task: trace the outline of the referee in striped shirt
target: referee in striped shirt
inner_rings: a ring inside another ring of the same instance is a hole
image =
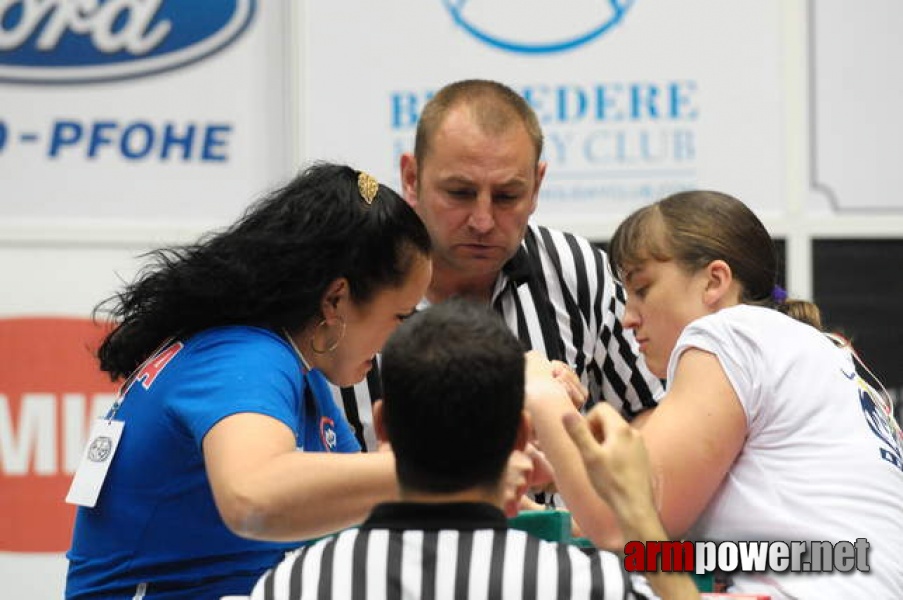
[[[612,274],[606,255],[584,238],[528,223],[535,209],[547,163],[540,161],[544,138],[535,113],[521,96],[503,84],[485,80],[464,80],[444,86],[425,106],[418,122],[414,152],[401,157],[401,180],[404,196],[424,221],[433,242],[433,276],[423,306],[459,295],[493,306],[527,350],[533,349],[574,369],[590,396],[573,399],[589,408],[601,399],[610,402],[628,421],[655,404],[663,388],[638,356],[633,334],[621,325],[625,299],[623,290]],[[372,424],[372,403],[381,397],[378,363],[365,381],[351,388],[332,390],[364,448],[373,450],[377,443]]]
[[[252,600],[351,599],[593,599],[627,600],[656,597],[645,578],[626,574],[617,555],[603,551],[588,552],[567,544],[543,541],[524,532],[508,529],[505,515],[506,465],[513,450],[524,448],[530,428],[524,408],[525,362],[521,345],[499,318],[483,306],[459,299],[441,303],[411,317],[390,338],[383,353],[384,400],[375,405],[374,416],[379,438],[392,444],[401,501],[377,505],[363,524],[299,549],[261,577],[252,593]],[[628,489],[622,499],[608,498],[617,512],[637,516],[622,521],[622,527],[640,540],[663,539],[664,533],[654,509],[641,437],[611,410],[609,414],[623,429],[606,427],[606,451],[618,454],[620,467],[606,470],[612,489]],[[698,598],[688,575],[656,575],[657,591],[665,598]],[[530,370],[527,394],[565,394],[564,387],[550,376]],[[627,487],[644,472],[646,485]],[[583,429],[584,447],[590,447],[588,429]]]

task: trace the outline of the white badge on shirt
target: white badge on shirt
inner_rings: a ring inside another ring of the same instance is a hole
[[[110,465],[121,438],[124,422],[102,418],[98,418],[92,427],[84,453],[80,461],[65,500],[67,503],[90,507],[94,507],[107,474]]]

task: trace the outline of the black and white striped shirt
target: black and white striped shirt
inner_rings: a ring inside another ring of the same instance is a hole
[[[504,514],[492,505],[473,503],[437,504],[394,503],[378,505],[360,529],[350,529],[302,548],[288,556],[260,579],[251,596],[251,600],[471,600],[549,600],[623,600],[656,598],[643,577],[626,573],[618,556],[604,551],[586,552],[572,545],[543,541],[524,532],[508,529]]]
[[[623,288],[613,275],[605,253],[582,237],[531,224],[519,251],[504,267],[495,284],[491,304],[500,313],[527,350],[534,349],[542,352],[550,359],[560,360],[574,367],[591,394],[586,409],[603,399],[614,405],[627,419],[646,408],[653,407],[663,392],[660,381],[648,371],[642,358],[638,358],[637,347],[631,331],[624,329],[621,320],[624,313],[625,297]],[[365,381],[353,387],[332,390],[336,401],[341,405],[363,448],[374,449],[377,443],[373,429],[371,404],[382,396],[377,362]]]

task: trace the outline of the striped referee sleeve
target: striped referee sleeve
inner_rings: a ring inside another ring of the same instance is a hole
[[[605,253],[584,238],[539,226],[531,226],[525,241],[534,277],[541,278],[548,293],[545,310],[551,310],[553,318],[542,319],[543,302],[533,297],[543,332],[531,332],[530,337],[546,340],[555,335],[563,342],[564,356],[555,356],[546,343],[546,355],[575,366],[591,393],[587,409],[600,400],[608,401],[628,418],[645,409],[654,406],[663,392],[661,383],[647,368],[638,351],[632,332],[624,328],[622,322],[626,302],[623,288],[613,273]],[[513,321],[532,321],[528,315]]]

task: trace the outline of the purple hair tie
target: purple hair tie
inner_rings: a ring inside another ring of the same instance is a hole
[[[771,295],[771,299],[777,304],[783,304],[787,300],[788,296],[786,290],[779,286],[775,285],[772,290]]]

